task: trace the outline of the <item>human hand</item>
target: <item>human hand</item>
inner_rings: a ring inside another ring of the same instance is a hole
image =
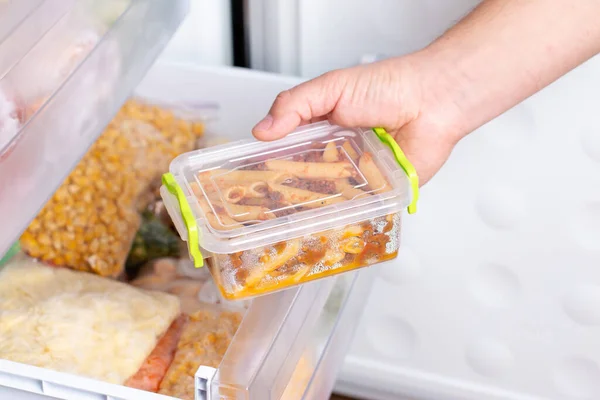
[[[415,54],[407,56],[330,72],[279,94],[266,117],[254,127],[253,133],[256,138],[267,141],[282,138],[302,124],[324,120],[343,127],[383,127],[394,137],[416,169],[422,186],[442,167],[461,135],[452,123],[452,106],[445,103],[443,108],[440,103],[442,85],[437,73],[427,68],[422,54]]]
[[[416,169],[422,185],[430,180],[445,162],[455,144],[465,135],[519,103],[594,55],[600,53],[600,26],[597,22],[600,5],[599,0],[571,0],[511,2],[503,0],[484,0],[467,16],[426,48],[410,55],[363,66],[333,71],[282,93],[278,96],[267,117],[253,129],[253,134],[260,140],[274,140],[284,136],[303,123],[324,119],[345,127],[382,127],[392,134]]]

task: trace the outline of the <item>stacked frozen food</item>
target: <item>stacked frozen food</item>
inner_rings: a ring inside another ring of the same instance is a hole
[[[43,266],[28,258],[19,257],[3,268],[0,273],[0,358],[89,377],[113,383],[122,384],[139,369],[146,357],[151,353],[160,337],[180,314],[179,303],[177,297],[164,293],[140,290],[126,284],[90,274]]]
[[[160,385],[159,393],[186,400],[193,400],[195,383],[194,376],[197,370],[201,365],[213,367],[218,367],[241,321],[240,313],[202,311],[192,314],[189,322],[184,329],[173,361]]]
[[[0,270],[0,358],[184,399],[193,399],[195,392],[195,374],[200,366],[219,366],[241,323],[248,302],[227,304],[206,268],[195,270],[187,257],[180,258],[185,245],[176,235],[170,219],[157,197],[158,179],[172,158],[195,147],[204,130],[203,124],[197,120],[187,120],[168,108],[130,99],[123,107],[104,132],[22,235],[20,245],[25,254],[20,254]],[[295,398],[304,388],[313,369],[303,360],[299,363],[283,398]],[[218,139],[203,143],[208,146],[224,140]]]
[[[188,311],[194,309],[189,316],[181,313],[180,300],[189,300],[191,291],[182,286],[183,280],[167,287],[176,288],[177,296],[158,290],[144,290],[125,283],[83,272],[47,266],[21,254],[0,270],[0,359],[8,360],[92,378],[143,390],[165,394],[184,399],[194,399],[194,374],[201,365],[218,367],[242,319],[242,313],[218,310],[206,304],[187,302]],[[163,263],[163,270],[159,267],[159,274],[168,275]],[[188,280],[188,289],[195,282]]]
[[[0,358],[123,385],[138,389],[186,398],[194,397],[194,374],[200,365],[218,366],[240,323],[243,312],[222,311],[216,304],[222,301],[212,283],[206,269],[196,271],[178,258],[182,244],[157,200],[159,178],[172,158],[195,147],[204,130],[202,122],[180,118],[174,110],[131,99],[126,103],[96,142],[21,237],[20,244],[25,253],[17,256],[0,272]],[[11,115],[13,108],[5,107],[6,115]]]

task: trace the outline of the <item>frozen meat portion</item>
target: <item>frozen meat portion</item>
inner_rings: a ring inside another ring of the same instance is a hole
[[[19,256],[0,271],[0,358],[58,371],[89,377],[112,383],[122,384],[130,377],[135,374],[156,345],[158,340],[180,313],[179,301],[175,296],[159,292],[141,290],[120,282],[90,274],[61,268],[45,267],[28,258]]]

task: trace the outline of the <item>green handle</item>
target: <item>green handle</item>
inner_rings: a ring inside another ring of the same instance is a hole
[[[412,200],[408,207],[409,214],[414,214],[416,211],[416,206],[419,195],[419,179],[416,171],[414,167],[406,157],[403,151],[391,135],[383,128],[373,128],[373,130],[382,143],[386,144],[391,149],[398,164],[402,167],[409,179],[413,195]]]
[[[165,173],[162,177],[162,182],[169,192],[175,196],[178,202],[181,216],[185,224],[188,235],[188,248],[193,261],[196,268],[200,268],[204,265],[203,256],[199,247],[199,234],[197,224],[190,206],[183,191],[176,181],[172,173]]]

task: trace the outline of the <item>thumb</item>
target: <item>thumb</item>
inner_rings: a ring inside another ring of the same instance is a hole
[[[326,115],[333,111],[341,95],[344,84],[343,74],[336,72],[330,72],[282,92],[277,96],[267,116],[253,128],[252,133],[257,139],[267,141],[279,139],[286,136],[303,123]]]

